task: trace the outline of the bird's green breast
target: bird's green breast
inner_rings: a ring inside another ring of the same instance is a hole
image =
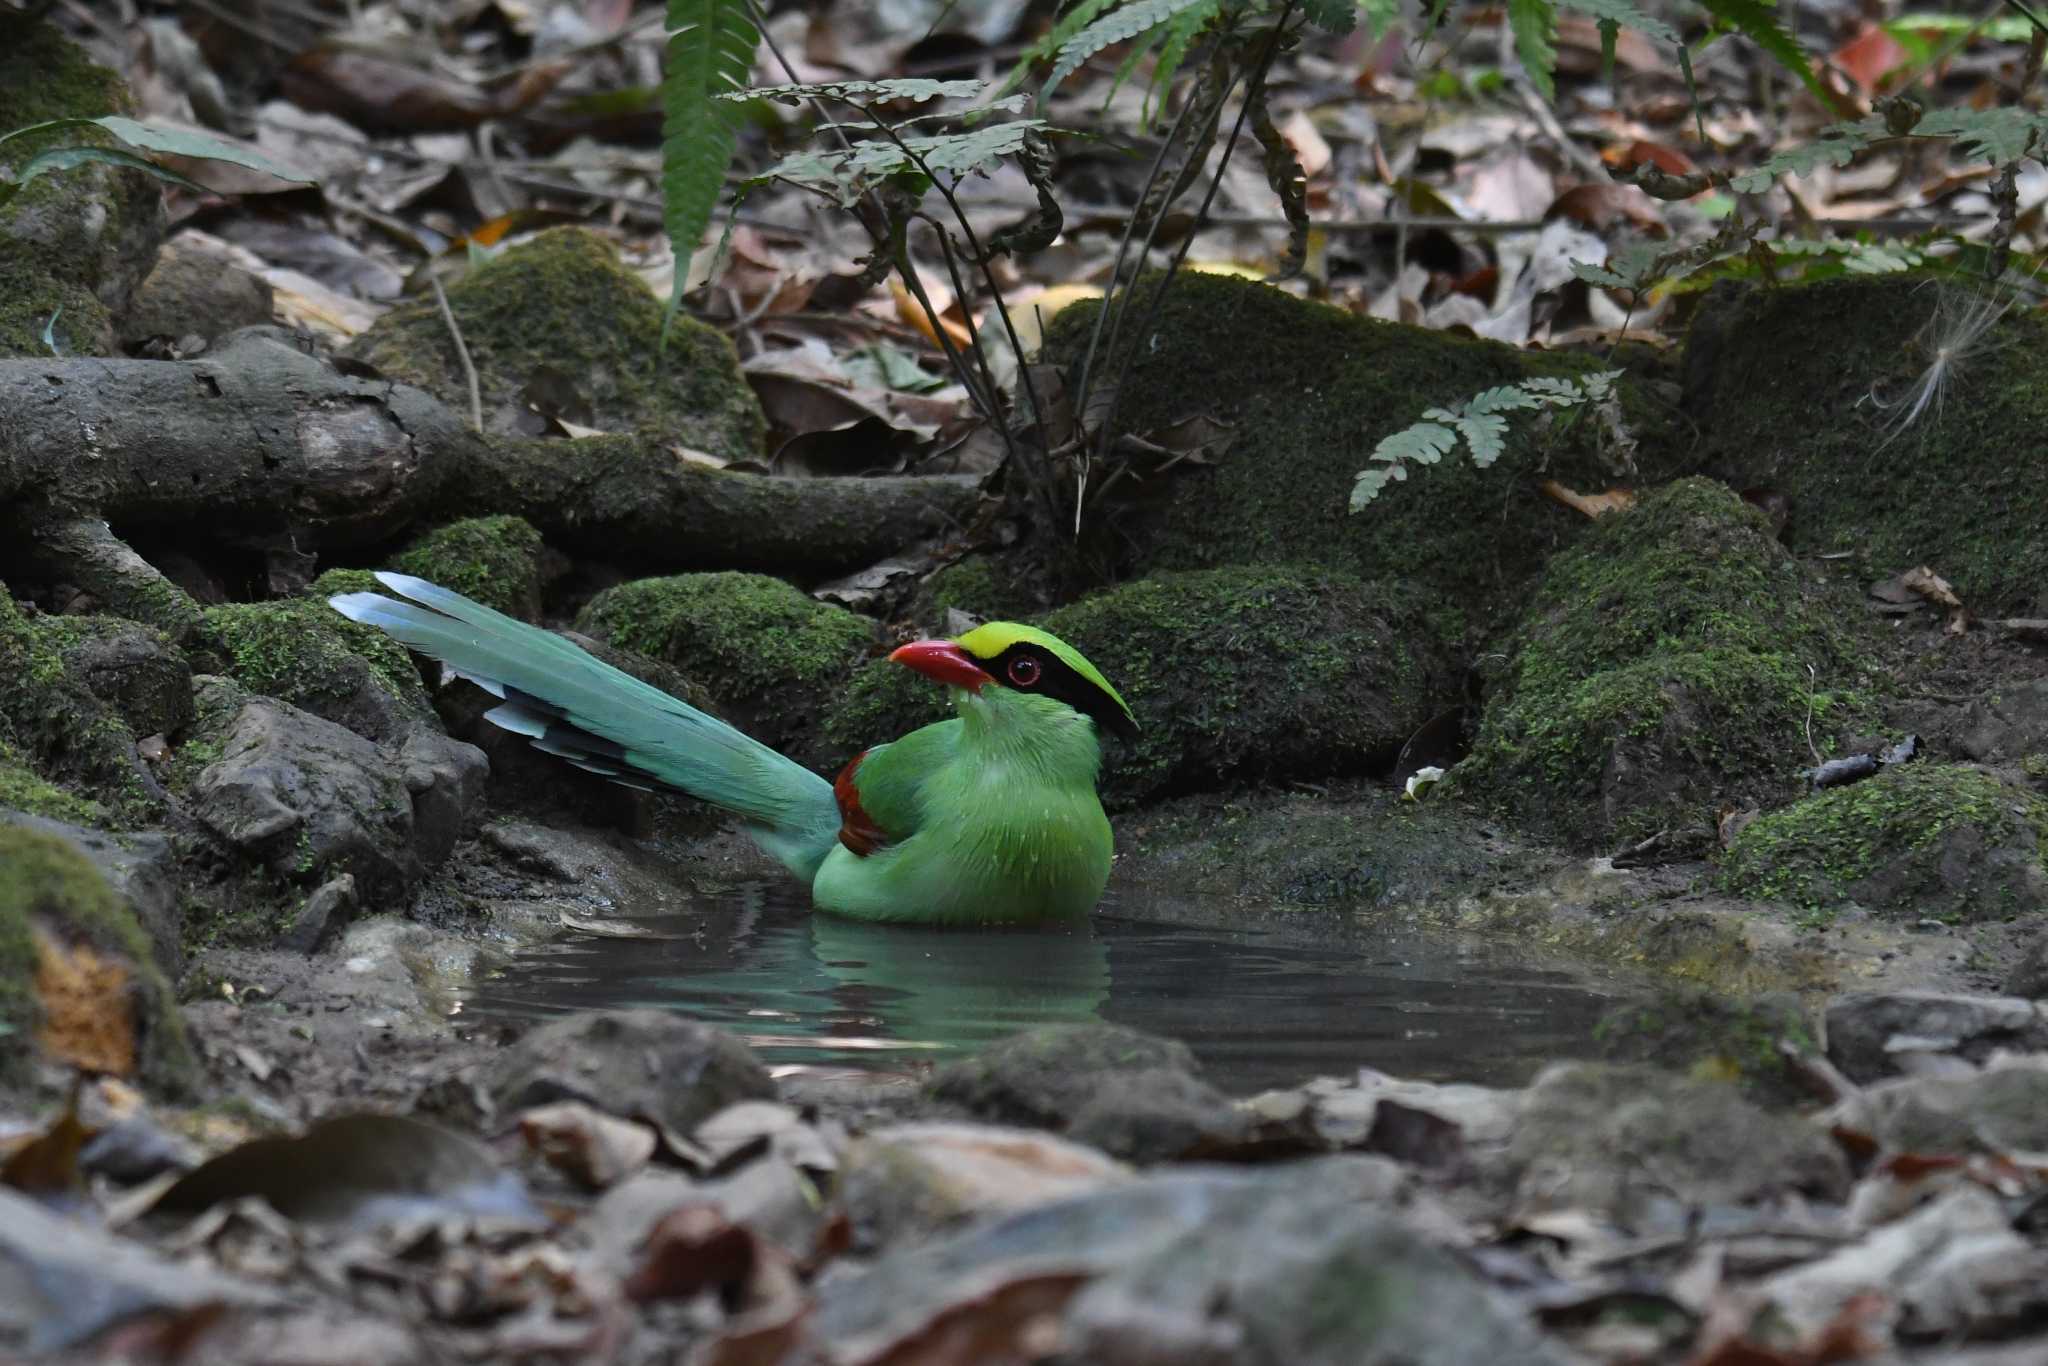
[[[1056,712],[1033,699],[1000,693],[978,698],[962,693],[961,721],[919,732],[900,753],[875,752],[875,764],[917,756],[916,830],[862,857],[841,846],[828,853],[812,884],[817,909],[865,919],[962,924],[1016,924],[1076,919],[1086,915],[1098,901],[1109,877],[1113,848],[1111,830],[1094,787],[1101,756],[1091,722],[1063,708]],[[892,784],[906,781],[901,770],[889,775]]]

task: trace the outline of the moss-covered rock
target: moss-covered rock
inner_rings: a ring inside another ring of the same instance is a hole
[[[768,745],[804,759],[815,758],[819,718],[876,643],[872,624],[848,611],[813,600],[786,582],[767,576],[727,572],[639,580],[608,589],[589,602],[577,619],[577,627],[611,644],[670,663],[701,684],[735,724]]]
[[[192,675],[187,661],[163,632],[119,617],[95,616],[42,616],[35,621],[36,634],[49,646],[58,650],[68,674],[112,711],[136,736],[167,735],[182,729],[192,718]]]
[[[1020,580],[1012,562],[991,554],[973,554],[935,571],[921,586],[912,607],[913,615],[937,630],[945,629],[948,612],[960,612],[979,620],[1020,619],[1036,612],[1038,604]]]
[[[1363,903],[1374,906],[1452,904],[1479,890],[1490,888],[1525,861],[1518,847],[1500,838],[1496,828],[1451,803],[1401,801],[1381,785],[1359,783],[1357,790],[1186,797],[1149,806],[1117,818],[1118,884],[1127,899],[1155,891],[1304,906]]]
[[[205,609],[203,640],[193,653],[207,671],[223,673],[251,691],[282,700],[376,740],[397,740],[419,727],[438,727],[418,671],[403,648],[378,630],[351,622],[330,608],[323,597],[257,603],[225,604]]]
[[[1612,1009],[1596,1026],[1595,1037],[1606,1060],[1629,1063],[1644,1062],[1697,1077],[1736,1083],[1751,1099],[1767,1105],[1791,1105],[1810,1099],[1811,1091],[1779,1046],[1781,1040],[1807,1053],[1818,1052],[1817,1031],[1797,997],[1784,993],[1745,1000],[1693,989],[1681,989]]]
[[[109,165],[89,164],[38,178],[0,210],[0,357],[47,356],[46,328],[66,354],[106,355],[113,352],[112,312],[122,308],[151,265],[165,226],[159,182],[146,174]],[[0,12],[0,133],[59,118],[87,118],[135,112],[133,98],[118,75],[94,62],[50,24]],[[0,146],[0,172],[12,176],[33,155],[60,145],[119,145],[99,129],[71,127],[13,138]]]
[[[1207,412],[1230,423],[1235,436],[1215,465],[1168,476],[1164,489],[1121,518],[1105,509],[1090,522],[1100,557],[1133,573],[1232,564],[1321,563],[1368,578],[1400,578],[1424,590],[1448,637],[1490,622],[1521,601],[1542,558],[1580,533],[1584,520],[1534,493],[1538,474],[1581,488],[1605,487],[1619,472],[1590,449],[1593,423],[1576,423],[1568,440],[1545,444],[1531,437],[1535,424],[1518,424],[1501,459],[1480,470],[1462,452],[1389,487],[1359,516],[1347,512],[1352,485],[1378,440],[1419,420],[1429,406],[1462,401],[1494,386],[1595,368],[1588,360],[1373,320],[1235,278],[1183,272],[1148,330],[1127,329],[1136,357],[1118,389],[1118,424],[1140,434]],[[1070,366],[1085,350],[1098,307],[1087,302],[1064,310],[1049,327],[1046,357]],[[1649,438],[1662,417],[1629,394],[1627,414],[1638,437]],[[1142,283],[1130,317],[1146,317],[1152,285]]]
[[[146,1081],[176,1087],[190,1076],[192,1060],[170,987],[156,966],[147,935],[87,858],[61,838],[18,827],[0,825],[0,1031],[42,1041],[75,1062],[82,1050],[109,1071],[124,1053]],[[0,1071],[28,1054],[12,1041],[0,1047]],[[125,1008],[125,1016],[106,1014],[110,999]],[[38,970],[55,953],[62,968]]]
[[[135,754],[135,736],[108,705],[95,696],[65,656],[92,630],[91,619],[31,617],[16,607],[4,584],[0,584],[0,680],[0,740],[11,743],[33,774],[103,804],[108,823],[129,825],[155,813],[159,801],[142,780]]]
[[[1790,499],[1789,543],[1797,552],[1852,551],[1871,575],[1884,576],[1925,563],[1944,576],[1976,612],[2035,615],[2048,574],[2048,501],[2040,497],[2037,465],[2027,457],[2048,419],[2048,317],[2016,307],[1954,361],[1945,399],[1910,427],[1889,437],[1885,426],[1900,415],[1869,400],[1904,398],[1977,297],[1965,286],[1889,276],[1766,290],[1718,284],[1696,317],[1685,350],[1687,405],[1703,428],[1698,460],[1739,487],[1766,486]]]
[[[1504,673],[1490,690],[1473,754],[1454,771],[1455,788],[1497,805],[1535,827],[1580,845],[1711,828],[1718,802],[1767,803],[1778,798],[1807,756],[1807,731],[1818,744],[1865,717],[1869,643],[1858,612],[1801,569],[1775,540],[1764,517],[1721,484],[1692,478],[1661,488],[1632,510],[1603,517],[1586,538],[1548,563]]]
[[[604,239],[582,228],[561,228],[544,233],[480,266],[446,292],[478,374],[489,432],[519,434],[530,417],[525,393],[543,375],[562,376],[588,410],[568,414],[583,424],[611,431],[642,431],[656,439],[731,458],[760,456],[766,421],[752,391],[743,379],[732,344],[718,331],[686,317],[676,318],[663,344],[663,307]],[[389,311],[348,349],[393,378],[425,388],[452,403],[462,400],[466,381],[436,302],[429,300]]]
[[[440,528],[416,540],[392,560],[392,569],[428,580],[512,616],[530,620],[538,616],[540,605],[542,536],[525,520],[511,515],[467,519]]]
[[[96,801],[70,793],[41,777],[25,761],[20,754],[4,741],[0,741],[0,807],[81,825],[95,825],[105,818],[104,808]]]
[[[1739,894],[1790,902],[1824,915],[1852,902],[1884,916],[1908,919],[1931,917],[1962,923],[1998,920],[2048,907],[2048,868],[2043,867],[2043,840],[2048,838],[2048,802],[1981,769],[1965,765],[1912,764],[1892,767],[1863,782],[1823,792],[1761,816],[1742,829],[1723,857],[1722,883]]]
[[[1120,691],[1142,727],[1135,745],[1110,747],[1102,785],[1105,799],[1120,806],[1174,792],[1212,789],[1222,783],[1312,778],[1363,770],[1385,762],[1443,700],[1451,686],[1442,648],[1431,638],[1412,595],[1326,568],[1282,565],[1157,574],[1052,611],[1037,622],[1084,653]],[[831,749],[848,754],[948,714],[945,691],[885,660],[864,667],[835,699],[823,733]]]

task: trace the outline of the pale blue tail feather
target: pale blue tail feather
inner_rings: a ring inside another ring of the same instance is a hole
[[[735,812],[758,844],[808,882],[836,840],[840,819],[830,782],[723,722],[599,660],[561,637],[510,617],[423,579],[380,571],[376,579],[407,602],[368,592],[333,596],[329,604],[350,619],[373,626],[506,701],[486,717],[577,766],[637,787],[646,778]]]

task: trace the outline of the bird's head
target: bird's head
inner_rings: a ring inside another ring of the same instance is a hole
[[[1136,739],[1139,729],[1129,707],[1101,673],[1077,650],[1046,631],[1014,622],[989,622],[953,640],[919,640],[898,648],[889,657],[938,682],[976,694],[990,686],[1049,698],[1093,719],[1098,729],[1111,732],[1128,742]]]

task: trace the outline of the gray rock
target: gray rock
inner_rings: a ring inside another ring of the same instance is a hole
[[[1106,1074],[1100,1087],[1073,1115],[1066,1129],[1068,1137],[1132,1162],[1147,1163],[1225,1154],[1241,1145],[1251,1132],[1251,1119],[1215,1088],[1190,1074],[1165,1067]]]
[[[273,699],[239,694],[223,679],[202,681],[203,713],[217,717],[222,756],[194,779],[189,797],[192,812],[215,836],[283,878],[301,879],[349,873],[365,906],[374,912],[408,905],[422,872],[444,859],[481,796],[483,759],[473,748],[429,734],[412,735],[403,749],[377,745],[336,724]]]
[[[1385,1212],[1338,1205],[1304,1192],[1261,1206],[1247,1221],[1215,1222],[1096,1281],[1068,1304],[1066,1318],[1073,1355],[1082,1361],[1159,1361],[1220,1366],[1460,1366],[1484,1361],[1546,1366],[1571,1359],[1455,1256]]]
[[[1506,1150],[1482,1160],[1482,1171],[1513,1195],[1523,1211],[1564,1208],[1589,1210],[1637,1225],[1656,1225],[1693,1207],[1751,1202],[1790,1190],[1836,1200],[1847,1194],[1850,1178],[1843,1155],[1825,1132],[1797,1118],[1761,1110],[1726,1082],[1692,1079],[1641,1066],[1576,1063],[1548,1067],[1528,1089]]]
[[[1904,1078],[1878,1083],[1828,1111],[1820,1123],[1868,1134],[1889,1151],[1931,1154],[1983,1151],[2001,1153],[2048,1151],[2048,1060],[2037,1055],[2007,1057],[1972,1075]]]
[[[1827,1053],[1831,1061],[1855,1082],[1867,1082],[1913,1070],[1913,1062],[1931,1055],[1952,1056],[1979,1063],[1998,1050],[2048,1051],[2048,1020],[2031,1002],[2015,997],[1985,997],[1927,991],[1901,991],[1850,996],[1831,1003],[1826,1012]]]
[[[187,660],[154,632],[141,626],[119,626],[77,641],[61,653],[68,670],[84,687],[113,711],[136,736],[169,735],[182,729],[193,720],[192,675]]]
[[[162,832],[105,832],[9,810],[0,810],[0,824],[16,825],[63,839],[82,852],[129,907],[150,939],[154,958],[168,980],[175,982],[182,969],[183,914],[179,901],[179,868],[169,839]]]
[[[148,276],[138,288],[117,328],[121,342],[130,347],[157,337],[182,338],[193,333],[209,342],[245,326],[268,324],[273,321],[273,289],[268,283],[233,264],[232,254],[220,247],[205,245],[187,234],[166,242]]]
[[[1093,1149],[1042,1133],[1014,1128],[958,1123],[910,1123],[881,1127],[854,1140],[843,1155],[838,1192],[861,1246],[890,1246],[911,1237],[925,1237],[978,1215],[1003,1214],[1050,1203],[1129,1179],[1129,1169]]]
[[[658,1009],[636,1009],[578,1014],[536,1028],[488,1065],[482,1081],[499,1114],[563,1100],[577,1100],[619,1116],[657,1121],[683,1133],[729,1104],[742,1100],[776,1098],[774,1083],[745,1044],[728,1032]]]
[[[2015,996],[2037,999],[2048,998],[2048,926],[2036,931],[2010,972],[2004,985],[2007,992]]]
[[[960,1106],[977,1117],[1000,1123],[1063,1129],[1101,1090],[1127,1073],[1160,1070],[1196,1076],[1200,1067],[1186,1044],[1121,1026],[1105,1024],[1051,1025],[1023,1032],[938,1072],[931,1085],[932,1098]]]
[[[431,868],[444,862],[481,809],[489,773],[485,755],[476,747],[424,729],[407,736],[398,754],[403,780],[413,802],[415,847],[423,864]]]
[[[342,727],[267,697],[246,697],[225,723],[221,756],[193,781],[189,802],[194,815],[217,837],[282,878],[306,879],[319,874],[351,873],[366,903],[380,910],[408,903],[418,878],[411,797],[387,755],[371,742]]]
[[[309,895],[278,941],[278,946],[311,954],[332,933],[352,919],[358,904],[355,881],[352,875],[345,873],[322,884]]]
[[[2048,750],[2048,679],[2034,679],[2001,686],[1995,694],[1971,702],[1958,746],[1978,762],[2016,761],[2028,754]]]
[[[1376,1158],[1333,1156],[1259,1170],[1214,1168],[1172,1170],[972,1225],[949,1235],[890,1250],[866,1274],[831,1277],[820,1284],[809,1328],[812,1343],[829,1346],[832,1361],[873,1360],[924,1332],[965,1297],[987,1295],[994,1288],[1035,1281],[1108,1276],[1170,1255],[1183,1243],[1226,1244],[1257,1220],[1281,1209],[1299,1210],[1302,1228],[1322,1221],[1353,1235],[1354,1221],[1388,1197],[1387,1163]],[[1214,1360],[1169,1351],[1148,1357],[1078,1354],[1076,1360],[1141,1360],[1208,1365]],[[1510,1352],[1470,1359],[1546,1363],[1551,1357]],[[1330,1276],[1341,1283],[1346,1273],[1332,1262]],[[1344,1300],[1360,1302],[1347,1288]]]
[[[38,1354],[58,1350],[87,1340],[114,1323],[146,1312],[189,1310],[205,1305],[242,1306],[276,1304],[276,1291],[211,1270],[169,1261],[139,1242],[52,1212],[17,1192],[0,1187],[0,1350]]]

